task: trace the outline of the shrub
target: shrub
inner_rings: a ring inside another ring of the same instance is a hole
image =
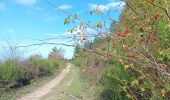
[[[52,74],[52,72],[53,72],[55,68],[54,63],[52,60],[45,60],[43,61],[44,65],[42,68],[45,72],[46,70],[46,74]]]
[[[43,59],[40,57],[36,56],[32,56],[29,60],[29,62],[34,69],[35,67],[35,72],[34,73],[36,78],[36,76],[40,76],[45,75],[52,74],[55,69],[59,69],[59,62],[55,60]]]
[[[17,76],[17,72],[16,67],[17,67],[15,63],[12,61],[5,61],[4,63],[0,64],[0,79],[6,81],[7,82],[15,80]]]
[[[113,60],[107,60],[107,64],[106,68],[102,69],[102,76],[101,83],[105,88],[102,95],[106,99],[116,100],[127,99],[133,99],[137,100],[139,99],[143,100],[145,99],[170,100],[170,86],[169,82],[170,78],[170,46],[170,33],[169,35],[170,29],[170,15],[166,12],[168,12],[168,6],[169,2],[161,0],[124,0],[126,5],[122,12],[119,24],[114,33],[110,35],[103,37],[108,40],[102,39],[98,39],[97,41],[93,41],[92,45],[93,49],[84,46],[82,50],[91,52],[96,53],[93,57],[97,57],[97,54],[105,57],[102,58],[108,58]],[[91,61],[90,57],[93,55],[89,55],[80,61],[88,59],[87,63]],[[87,67],[91,70],[95,66],[91,64]],[[100,44],[100,42],[98,42],[102,40],[106,41]],[[103,30],[103,32],[107,34],[108,32]],[[114,26],[111,25],[111,30]],[[101,71],[96,68],[97,71]],[[94,59],[97,61],[99,59]]]
[[[53,61],[53,64],[56,69],[60,69],[60,65],[59,61],[55,60],[51,60]]]
[[[33,78],[32,74],[31,73],[32,69],[33,71],[34,69],[27,66],[26,62],[23,62],[22,65],[21,63],[19,67],[17,67],[17,73],[18,71],[16,80],[17,84],[13,87],[17,87],[24,86],[30,84],[30,82]]]
[[[74,59],[74,63],[77,67],[81,67],[82,61],[80,59],[76,59],[75,61]]]
[[[0,92],[2,92],[6,90],[11,88],[15,88],[27,85],[31,83],[31,80],[33,80],[37,78],[42,77],[46,75],[50,75],[55,71],[59,69],[60,69],[60,62],[55,60],[42,59],[42,57],[38,55],[34,55],[36,56],[32,56],[28,59],[24,61],[10,60],[5,61],[0,64]]]

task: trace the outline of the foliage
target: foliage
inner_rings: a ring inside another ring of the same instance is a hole
[[[81,67],[82,63],[80,59],[81,58],[74,60],[74,64],[78,67]]]
[[[60,48],[58,50],[55,46],[53,49],[52,47],[52,52],[50,52],[49,56],[48,54],[48,59],[55,60],[63,60],[64,58],[64,49]]]
[[[169,8],[170,2],[166,0],[128,0],[124,1],[126,5],[123,11],[120,20],[115,30],[114,22],[111,23],[110,27],[110,31],[111,35],[100,38],[95,39],[91,44],[94,48],[89,48],[89,43],[85,43],[83,47],[87,49],[83,49],[81,53],[79,50],[79,54],[83,54],[86,51],[90,51],[92,52],[74,59],[77,61],[77,59],[82,60],[82,64],[81,66],[86,68],[86,73],[89,73],[89,70],[92,70],[93,74],[97,74],[93,71],[97,71],[99,75],[95,75],[100,77],[98,81],[102,84],[105,88],[101,94],[102,98],[106,100],[110,100],[115,99],[113,100],[140,99],[153,99],[153,100],[157,99],[161,100],[162,99],[170,99],[170,86],[169,82],[170,78],[170,70],[169,66],[170,66],[169,60],[170,48],[170,30],[169,26],[170,22],[169,20],[170,18],[168,10]],[[104,66],[97,67],[102,63],[106,63],[102,65]],[[103,23],[102,27],[96,27],[99,28],[103,28]],[[101,26],[99,22],[98,26]],[[79,59],[80,57],[85,59]]]
[[[0,63],[0,93],[10,89],[13,88],[15,88],[27,85],[31,83],[31,81],[44,76],[47,75],[51,75],[55,72],[53,71],[59,71],[64,65],[64,63],[60,60],[61,61],[54,59],[44,59],[39,55],[34,55],[29,58],[24,60],[24,61],[13,59],[15,60],[6,60]]]
[[[16,66],[14,62],[10,61],[8,61],[4,62],[4,63],[0,65],[0,75],[2,80],[4,80],[4,79],[8,81],[10,80],[14,80],[16,77],[17,76],[15,66]]]

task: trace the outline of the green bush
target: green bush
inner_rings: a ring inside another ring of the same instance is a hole
[[[127,84],[124,82],[127,82],[131,80],[132,80],[133,77],[131,76],[127,73],[125,71],[122,65],[119,63],[112,61],[113,64],[108,65],[102,72],[102,77],[101,82],[105,88],[102,93],[101,95],[104,100],[112,100],[110,99],[119,100],[127,100],[127,98],[126,94],[123,90],[122,88],[124,88],[121,86],[125,86],[125,88]]]
[[[60,65],[59,61],[53,60],[52,59],[53,63],[53,64],[56,69],[60,69]]]
[[[42,77],[46,75],[51,75],[54,71],[58,71],[60,68],[60,62],[55,60],[43,59],[39,56],[35,55],[37,56],[32,56],[28,59],[24,61],[8,60],[0,64],[0,92],[2,92],[8,89],[13,88],[19,87],[27,85],[31,83],[31,80],[33,80],[37,78]]]
[[[104,87],[102,94],[103,100],[124,100],[128,99],[137,100],[170,100],[170,67],[170,20],[168,12],[169,4],[168,0],[124,0],[126,4],[122,12],[120,17],[120,21],[117,28],[113,34],[106,37],[107,40],[103,39],[97,39],[92,42],[92,49],[96,55],[87,55],[82,59],[76,60],[77,63],[86,61],[88,63],[82,66],[84,66],[93,73],[98,72],[100,77],[100,73],[102,70],[102,76],[101,74],[102,79],[100,81]],[[88,62],[92,62],[91,58],[91,57],[95,58],[98,54],[102,56],[99,57],[99,61],[96,58],[93,62],[103,62],[102,58],[106,58],[106,66],[102,67],[95,67],[98,63],[94,64]],[[84,47],[87,52],[86,48],[90,49],[86,44]],[[111,29],[115,29],[115,27],[111,25]],[[79,53],[83,52],[83,50],[78,52]],[[105,42],[100,42],[103,40]]]
[[[20,64],[20,66],[16,68],[18,73],[17,74],[16,82],[18,83],[14,86],[17,87],[24,86],[31,83],[29,82],[34,78],[31,73],[33,71],[31,70],[35,70],[32,68],[27,66],[26,62],[22,63],[24,64]]]
[[[31,58],[30,56],[29,62],[31,65],[35,70],[33,71],[32,72],[35,78],[36,77],[40,77],[44,75],[48,75],[52,73],[54,69],[55,69],[54,64],[52,60],[43,59],[39,56],[32,56]]]
[[[0,79],[7,82],[15,80],[17,76],[17,71],[16,67],[17,67],[15,63],[12,61],[5,61],[4,63],[0,64]]]
[[[44,65],[42,69],[45,71],[47,72],[45,73],[52,74],[53,70],[54,72],[55,67],[53,61],[49,60],[45,60],[43,61]]]
[[[81,67],[82,63],[81,59],[76,59],[75,58],[74,63],[77,67]]]

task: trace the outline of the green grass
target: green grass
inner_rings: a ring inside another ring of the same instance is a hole
[[[95,96],[95,86],[91,86],[87,81],[83,81],[80,76],[79,69],[73,66],[72,66],[70,71],[61,82],[62,83],[60,83],[51,91],[52,92],[48,94],[42,98],[40,99],[45,100],[71,100],[74,98],[70,97],[73,96],[81,100],[94,100]],[[70,94],[71,96],[69,96]]]
[[[69,94],[70,94],[74,96],[79,97],[81,96],[80,91],[81,85],[82,85],[80,80],[79,75],[76,71],[75,69],[72,69],[70,74],[72,75],[73,80],[69,87],[68,87],[66,92]]]
[[[17,71],[15,63],[11,61],[7,61],[1,64],[0,65],[0,79],[7,81],[12,81],[16,78],[17,74],[17,73],[16,69]]]

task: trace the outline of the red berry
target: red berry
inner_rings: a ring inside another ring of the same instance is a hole
[[[152,35],[152,39],[154,42],[157,38],[157,35],[155,34]]]
[[[170,22],[170,18],[168,18],[168,22]]]
[[[116,44],[117,43],[112,43],[112,48],[115,48]]]

